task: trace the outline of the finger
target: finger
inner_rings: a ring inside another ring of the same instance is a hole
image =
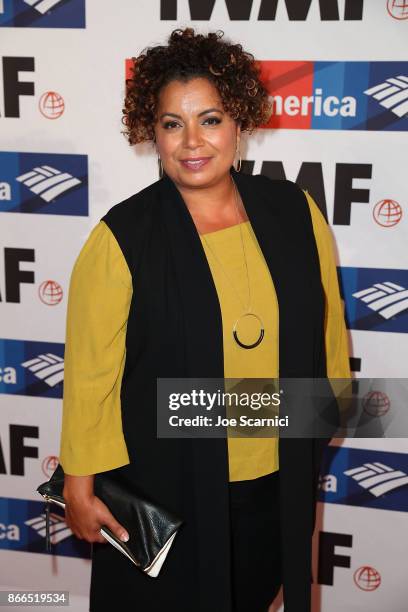
[[[103,523],[105,525],[114,533],[117,538],[124,542],[128,541],[129,535],[125,528],[114,518],[112,514],[111,514],[106,517]]]
[[[104,544],[109,542],[104,538],[99,530],[95,530],[97,531],[93,531],[88,540],[89,541],[93,543],[95,542]]]
[[[106,544],[108,543],[108,540],[102,536],[100,534],[95,541],[99,543]]]

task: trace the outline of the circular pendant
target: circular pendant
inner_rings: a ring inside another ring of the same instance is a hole
[[[235,340],[240,347],[247,349],[252,349],[260,344],[264,336],[264,329],[263,324],[259,316],[253,313],[248,312],[238,318],[235,322],[233,329],[233,335]],[[240,319],[247,316],[255,317],[259,321],[260,325],[260,334],[258,338],[254,343],[250,344],[246,344],[240,341],[237,334],[236,329],[237,324]]]

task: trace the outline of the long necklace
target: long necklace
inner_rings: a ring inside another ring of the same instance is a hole
[[[244,309],[244,313],[237,318],[232,329],[234,339],[238,345],[245,349],[250,349],[254,348],[260,344],[264,336],[264,327],[261,318],[251,310],[251,295],[249,278],[248,265],[246,254],[241,225],[239,221],[238,200],[238,195],[235,183],[232,177],[231,178],[234,187],[237,224],[239,225],[242,249],[244,254],[244,260],[245,264],[248,290],[248,307],[243,303],[239,294],[231,280],[227,274],[224,267],[205,237],[205,235],[201,235],[223,272],[236,294]],[[238,322],[243,318],[250,316],[256,318],[260,325],[260,331],[258,339],[253,344],[246,344],[238,338],[237,329]]]

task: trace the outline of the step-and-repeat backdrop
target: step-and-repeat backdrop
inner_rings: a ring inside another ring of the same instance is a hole
[[[355,377],[403,378],[407,371],[408,337],[408,248],[407,163],[408,97],[408,1],[402,0],[160,0],[0,0],[0,313],[0,588],[69,589],[72,610],[87,611],[91,545],[74,537],[55,505],[52,514],[53,554],[46,553],[44,505],[34,487],[49,477],[58,462],[63,387],[65,318],[70,274],[75,260],[92,227],[111,206],[159,178],[157,162],[151,143],[130,147],[120,131],[126,61],[148,45],[163,44],[172,29],[189,25],[202,32],[223,29],[227,38],[240,42],[262,63],[263,76],[275,106],[270,123],[242,141],[243,171],[293,179],[313,194],[331,226],[337,248],[338,270],[350,339],[351,364]],[[404,438],[336,440],[326,452],[321,481],[318,523],[314,538],[314,610],[329,612],[403,612],[407,609],[408,483],[408,443]],[[374,397],[382,411],[392,409],[393,397],[381,392]]]

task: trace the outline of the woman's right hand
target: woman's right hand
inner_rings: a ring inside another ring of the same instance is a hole
[[[64,474],[64,483],[63,496],[65,500],[65,518],[67,526],[71,529],[75,536],[86,541],[91,542],[107,543],[107,540],[101,535],[100,530],[102,525],[108,527],[121,541],[128,541],[121,536],[127,533],[125,528],[116,520],[104,502],[93,493],[93,489],[94,475],[86,476],[77,476]]]

